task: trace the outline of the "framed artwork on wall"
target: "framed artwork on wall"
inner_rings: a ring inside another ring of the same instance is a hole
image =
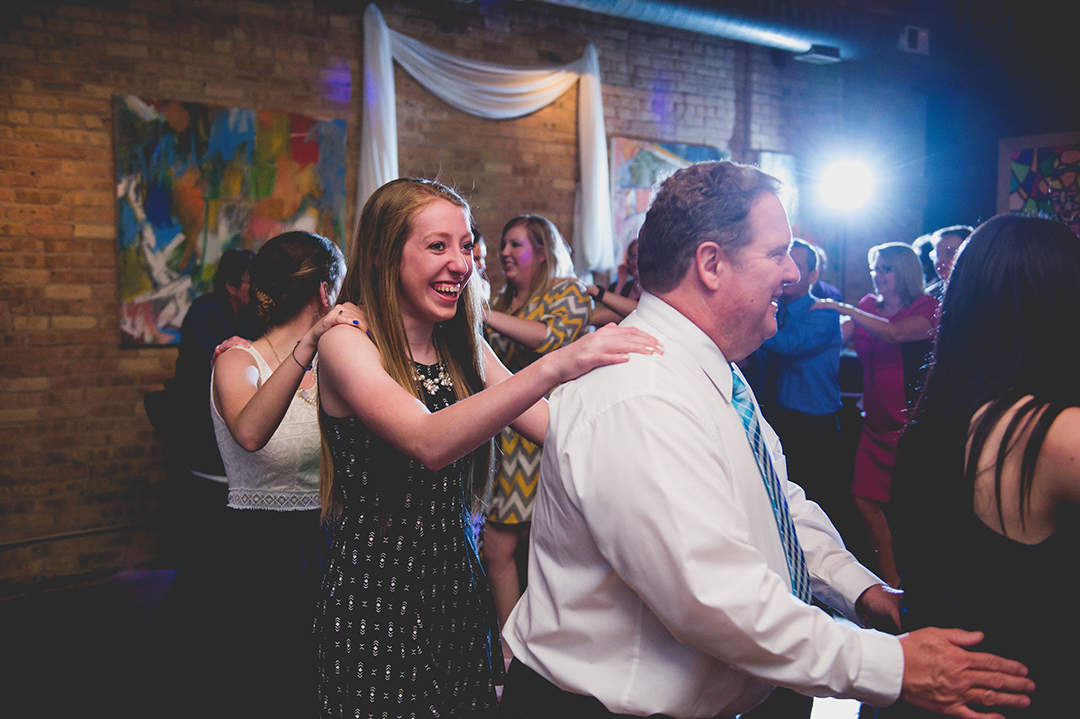
[[[1074,233],[1080,234],[1080,131],[1074,132],[1001,139],[999,150],[997,212],[1002,212],[1040,213],[1056,218],[1068,224]]]
[[[178,344],[180,325],[192,300],[210,290],[221,253],[234,248],[257,250],[265,240],[288,230],[303,230],[323,235],[342,246],[346,235],[345,166],[345,121],[319,119],[297,114],[126,96],[114,98],[116,173],[117,237],[121,340],[122,347]]]
[[[618,136],[611,136],[610,141],[610,153],[614,244],[616,257],[621,259],[628,244],[636,238],[657,185],[676,170],[696,162],[730,159],[730,152],[711,146],[674,143]]]

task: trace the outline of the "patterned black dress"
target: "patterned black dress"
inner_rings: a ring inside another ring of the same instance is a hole
[[[334,542],[315,621],[321,713],[323,717],[487,717],[496,715],[495,672],[502,673],[497,625],[489,587],[479,563],[463,486],[470,462],[463,458],[436,473],[428,470],[375,435],[357,417],[335,418],[324,413],[321,417],[333,458],[335,482],[343,494],[343,511],[334,529]],[[421,390],[430,411],[446,408],[455,401],[452,388],[430,383],[434,394]],[[419,375],[435,381],[439,365],[416,365]]]

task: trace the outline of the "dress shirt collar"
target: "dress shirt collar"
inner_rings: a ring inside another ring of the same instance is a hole
[[[730,402],[732,395],[732,366],[712,339],[699,327],[683,314],[660,298],[646,291],[642,294],[636,311],[641,319],[659,330],[673,342],[690,354],[694,361],[701,367],[724,398]]]

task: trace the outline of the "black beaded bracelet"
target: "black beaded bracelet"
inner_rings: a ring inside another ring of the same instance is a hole
[[[602,302],[602,299],[606,291],[602,286],[597,286],[598,291],[594,298],[596,302]]]
[[[312,369],[312,366],[306,366],[299,362],[299,361],[295,356],[295,350],[299,345],[301,341],[297,341],[290,355],[295,362],[304,370],[309,371]]]

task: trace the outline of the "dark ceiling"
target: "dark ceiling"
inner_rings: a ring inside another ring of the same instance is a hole
[[[1077,78],[1077,29],[1065,8],[1078,6],[1072,0],[686,0],[544,0],[550,3],[774,47],[779,62],[818,43],[839,48],[841,61],[861,76],[887,74],[891,81],[905,82],[927,96],[926,230],[957,223],[973,224],[994,214],[996,207],[997,150],[1000,138],[1080,130],[1080,83]],[[926,31],[928,52],[922,55],[900,50],[900,42],[909,26]]]

